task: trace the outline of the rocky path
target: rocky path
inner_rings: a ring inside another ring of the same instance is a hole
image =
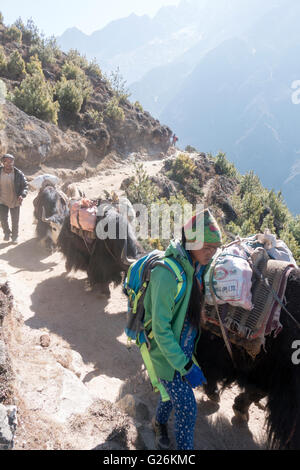
[[[15,301],[16,315],[6,320],[5,333],[16,378],[15,384],[19,421],[15,442],[15,449],[68,449],[153,448],[152,434],[148,423],[157,400],[142,369],[142,361],[137,350],[128,351],[123,331],[125,319],[126,299],[119,287],[115,289],[111,285],[111,298],[106,299],[87,289],[84,273],[66,275],[63,260],[59,252],[49,256],[36,244],[32,202],[36,194],[31,191],[21,207],[20,242],[17,246],[0,242],[1,269],[5,271],[9,277]],[[237,390],[233,388],[224,393],[220,406],[214,405],[204,397],[201,391],[197,391],[198,407],[198,419],[196,437],[196,449],[257,449],[264,440],[264,413],[254,405],[250,408],[249,428],[233,421],[232,403]],[[121,181],[133,173],[133,162],[106,169],[101,173],[79,183],[88,197],[98,196],[103,190],[119,192]],[[128,394],[134,395],[140,405],[133,409],[127,400],[125,407],[132,417],[123,414],[114,404]],[[145,161],[144,166],[149,174],[156,175],[162,166],[162,161]]]

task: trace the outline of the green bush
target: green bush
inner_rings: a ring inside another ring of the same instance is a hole
[[[239,193],[241,197],[241,198],[247,193],[252,192],[259,193],[264,190],[263,189],[259,177],[255,175],[253,171],[251,171],[245,175],[244,174],[241,178],[239,189]]]
[[[7,70],[9,74],[12,78],[21,78],[26,75],[26,72],[25,63],[22,57],[18,51],[13,51],[10,55],[7,64]]]
[[[57,125],[57,115],[59,107],[58,103],[53,101],[53,92],[51,87],[39,73],[35,73],[34,75],[26,77],[22,82],[19,89],[16,89],[13,96],[13,100],[14,104],[27,113],[47,122],[51,122]]]
[[[193,178],[196,166],[193,160],[187,155],[180,153],[176,159],[170,162],[170,169],[166,172],[166,176],[169,178],[182,184],[185,184],[188,179]]]
[[[115,71],[112,71],[110,75],[107,79],[112,89],[115,93],[117,97],[123,101],[125,101],[130,95],[130,94],[126,86],[126,81],[123,77],[120,71],[120,70],[119,66]]]
[[[1,11],[0,14],[0,24],[3,24],[4,22],[4,17]]]
[[[294,218],[289,218],[289,219],[286,224],[286,228],[292,233],[295,239],[299,245],[300,247],[300,215],[299,215]]]
[[[82,78],[82,76],[84,73],[79,66],[72,62],[65,62],[65,63],[62,68],[62,75],[68,80],[78,80]]]
[[[143,108],[139,101],[137,101],[134,103],[134,107],[137,108],[139,112],[143,112]]]
[[[72,62],[66,62],[62,68],[62,77],[68,80],[73,80],[80,91],[83,98],[83,101],[87,101],[92,91],[91,84],[84,71],[77,65]]]
[[[81,89],[77,86],[75,80],[68,80],[63,76],[61,80],[58,84],[56,92],[57,94],[61,112],[71,115],[76,115],[81,109],[84,99]]]
[[[26,64],[27,72],[31,75],[35,75],[33,74],[37,73],[44,77],[43,72],[42,65],[37,55],[35,55],[30,57],[30,61]]]
[[[67,55],[67,59],[66,62],[71,63],[72,63],[80,68],[85,70],[89,65],[89,63],[86,57],[81,55],[79,51],[75,49],[70,49]]]
[[[186,152],[191,153],[196,153],[198,152],[196,148],[192,146],[188,145],[187,145],[185,149]]]
[[[106,106],[105,113],[108,118],[118,121],[124,121],[125,119],[125,115],[124,111],[119,105],[119,101],[117,97],[113,97],[108,103]]]
[[[239,174],[233,163],[230,163],[227,159],[225,154],[220,152],[216,157],[215,162],[215,168],[224,175],[233,178],[239,178]]]
[[[0,74],[5,74],[7,70],[7,61],[6,56],[4,50],[2,46],[0,46]]]
[[[16,42],[19,44],[23,43],[22,42],[22,34],[21,30],[14,25],[13,25],[6,31],[5,36],[6,40],[10,42]]]
[[[14,24],[22,33],[22,42],[29,45],[31,44],[38,43],[40,39],[39,31],[32,18],[29,19],[25,25],[20,17],[19,17]]]
[[[103,113],[100,112],[92,108],[89,108],[86,113],[87,117],[92,124],[100,125],[103,121]]]
[[[288,209],[283,199],[281,192],[270,191],[263,187],[258,176],[252,171],[239,178],[240,182],[239,187],[236,193],[231,199],[231,203],[238,216],[236,222],[231,222],[226,226],[226,230],[236,235],[246,237],[261,232],[268,228],[276,237],[285,241],[291,250],[298,264],[300,261],[300,216],[294,218]]]
[[[42,64],[44,68],[55,63],[57,58],[61,57],[61,52],[57,44],[55,37],[51,37],[46,39],[44,38],[40,38],[31,46],[30,51],[30,55],[37,55]]]
[[[132,204],[143,204],[149,207],[158,197],[158,191],[151,181],[146,172],[142,164],[138,164],[134,163],[134,170],[135,173],[133,181],[130,184],[125,190],[127,198],[131,201]]]
[[[300,264],[300,245],[297,241],[294,236],[288,229],[285,229],[280,232],[280,239],[282,239],[287,245],[291,251],[298,265]]]
[[[165,175],[172,180],[179,183],[183,186],[183,192],[186,198],[193,204],[199,202],[199,200],[203,198],[203,192],[199,183],[199,179],[196,172],[197,167],[193,159],[189,155],[182,153],[180,153],[175,160],[167,160],[165,166],[167,170]]]
[[[87,73],[97,78],[101,78],[102,77],[102,73],[100,68],[96,60],[97,59],[93,59],[88,65],[85,69],[86,73]]]

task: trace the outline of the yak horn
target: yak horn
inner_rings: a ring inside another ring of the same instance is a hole
[[[135,259],[128,258],[126,254],[125,253],[125,245],[124,247],[121,254],[121,260],[124,264],[129,266],[135,262],[137,260]]]
[[[47,217],[46,219],[45,213],[45,209],[46,208],[42,207],[42,221],[46,223],[47,223],[49,219]]]

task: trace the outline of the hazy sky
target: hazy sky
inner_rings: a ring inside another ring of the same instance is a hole
[[[0,10],[4,16],[4,23],[7,25],[11,24],[20,16],[25,23],[31,16],[40,30],[44,32],[47,36],[62,34],[67,28],[75,26],[87,34],[89,34],[96,30],[100,29],[112,20],[128,16],[132,13],[139,15],[147,14],[153,16],[162,6],[171,5],[177,5],[180,0],[50,0],[0,0]]]

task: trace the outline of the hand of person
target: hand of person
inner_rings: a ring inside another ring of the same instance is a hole
[[[201,369],[195,364],[193,364],[186,375],[183,376],[186,381],[190,384],[192,388],[197,388],[197,387],[207,383],[207,381]]]
[[[21,197],[20,195],[18,198],[18,202],[21,206],[22,205],[23,199],[22,195]]]

